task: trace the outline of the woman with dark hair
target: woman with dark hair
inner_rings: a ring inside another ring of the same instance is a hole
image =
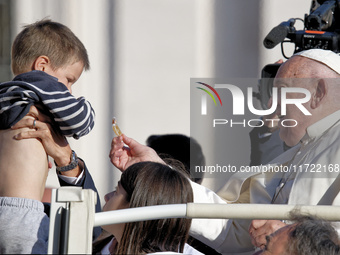
[[[122,173],[121,178],[115,191],[108,193],[105,197],[106,203],[103,208],[103,211],[108,211],[120,209],[169,204],[177,204],[193,202],[193,193],[187,176],[178,170],[172,169],[166,165],[153,162],[142,162],[132,165]],[[171,218],[136,222],[117,224],[103,226],[103,229],[110,233],[115,237],[115,241],[111,242],[111,246],[110,253],[119,254],[142,254],[165,253],[182,253],[188,237],[191,220],[183,218]],[[116,241],[115,250],[111,249]]]

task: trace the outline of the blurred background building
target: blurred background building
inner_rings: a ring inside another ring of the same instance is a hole
[[[13,78],[10,71],[10,46],[15,36],[25,25],[47,17],[67,25],[81,39],[88,51],[92,69],[84,74],[72,89],[75,96],[84,96],[89,100],[96,111],[96,125],[91,133],[77,141],[69,139],[72,147],[86,163],[91,172],[102,197],[116,185],[120,174],[111,164],[108,156],[113,135],[111,127],[111,118],[115,116],[122,131],[127,135],[143,143],[150,134],[179,133],[190,135],[190,118],[190,78],[235,77],[244,77],[259,78],[263,66],[283,58],[279,46],[271,50],[265,49],[262,43],[263,39],[273,27],[290,18],[303,18],[305,13],[309,13],[311,0],[275,0],[249,0],[245,1],[231,0],[57,0],[0,0],[0,82]],[[249,164],[249,128],[237,133],[226,133],[234,147],[223,155],[233,161],[237,154],[238,161],[233,164]],[[207,164],[214,161],[213,142],[205,137],[195,137],[203,146]],[[217,191],[226,180],[207,178],[202,183]],[[53,168],[48,176],[48,186],[54,187],[58,186]],[[234,146],[241,143],[246,146]]]

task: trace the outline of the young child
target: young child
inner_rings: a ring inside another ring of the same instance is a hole
[[[0,84],[0,210],[0,253],[47,253],[48,220],[43,210],[43,205],[39,202],[43,196],[49,165],[47,155],[41,142],[37,139],[31,139],[15,140],[16,134],[30,130],[39,130],[38,121],[50,120],[50,124],[57,133],[77,138],[88,133],[94,126],[94,112],[89,103],[83,98],[76,99],[71,94],[71,87],[78,79],[84,70],[89,70],[89,61],[85,47],[69,28],[59,23],[46,19],[27,26],[17,35],[12,46],[12,71],[16,76],[13,81]],[[79,161],[73,151],[68,161],[61,161],[66,157],[54,158],[58,170],[63,171],[71,170],[77,167]],[[9,129],[22,118],[32,119],[32,128]]]
[[[73,34],[68,28],[60,24],[45,20],[28,26],[16,37],[12,47],[12,67],[13,73],[17,76],[11,81],[0,84],[0,129],[8,129],[27,114],[31,106],[35,104],[41,104],[44,110],[49,112],[56,125],[60,129],[61,133],[67,136],[72,136],[77,139],[81,136],[86,134],[94,127],[94,111],[91,107],[90,103],[82,97],[77,99],[71,95],[71,87],[80,75],[83,69],[87,70],[89,67],[89,63],[86,50],[77,37],[68,34]]]

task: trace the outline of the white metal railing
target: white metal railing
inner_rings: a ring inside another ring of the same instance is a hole
[[[106,212],[95,213],[96,193],[92,190],[84,190],[79,187],[63,187],[52,191],[50,221],[50,227],[48,249],[48,254],[66,254],[70,253],[83,254],[90,254],[92,251],[92,231],[94,227],[113,224],[169,218],[203,218],[226,219],[274,219],[285,220],[289,219],[289,214],[292,210],[297,209],[303,214],[308,213],[330,221],[340,221],[340,206],[311,206],[303,205],[299,206],[291,205],[245,204],[201,204],[195,203],[152,206],[137,208],[132,208]]]
[[[94,227],[99,226],[112,224],[132,222],[150,220],[156,219],[173,218],[182,218],[182,217],[186,218],[187,208],[187,204],[174,204],[170,205],[151,206],[136,208],[123,209],[119,210],[103,212],[95,213]]]
[[[186,204],[161,205],[136,208],[132,208],[105,212],[95,213],[94,226],[98,226],[121,223],[168,218],[192,218],[237,219],[269,219],[288,220],[290,212],[295,209],[299,209],[299,212],[311,214],[322,218],[326,220],[335,221],[340,221],[340,206],[311,206],[303,205],[299,206],[293,205],[252,204],[211,204],[190,203]]]

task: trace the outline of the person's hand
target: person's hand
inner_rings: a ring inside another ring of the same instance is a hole
[[[65,162],[62,162],[65,154],[67,154],[67,158],[69,159],[71,153],[71,149],[65,152],[64,148],[69,147],[68,143],[65,137],[54,130],[50,124],[50,120],[47,116],[43,114],[34,106],[32,106],[29,111],[28,116],[32,116],[34,118],[24,118],[11,127],[12,129],[29,128],[29,130],[20,132],[15,137],[17,140],[33,138],[40,140],[47,154],[53,158],[56,162],[61,164]],[[66,162],[66,166],[67,164],[70,162]]]
[[[147,146],[143,145],[139,143],[133,139],[126,136],[125,134],[120,135],[122,136],[114,137],[111,144],[111,148],[109,156],[113,165],[117,167],[119,170],[123,171],[133,164],[140,162],[147,161],[151,161],[165,164],[164,162],[157,154],[153,149]]]
[[[12,127],[12,129],[18,129],[26,127],[30,128],[29,130],[18,133],[15,137],[15,139],[20,140],[24,139],[35,138],[40,140],[47,154],[53,158],[57,163],[62,164],[64,154],[67,154],[68,159],[72,149],[69,149],[69,153],[67,152],[65,153],[63,149],[69,145],[65,137],[55,132],[52,128],[50,124],[29,118],[23,118]],[[34,121],[35,125],[33,126]],[[66,165],[69,163],[68,161]]]
[[[266,244],[266,236],[267,236],[273,233],[278,229],[287,225],[281,221],[277,220],[253,220],[251,223],[249,228],[249,232],[251,239],[253,245],[262,249],[264,249],[264,248]]]
[[[67,166],[70,162],[70,156],[72,152],[68,142],[64,136],[58,132],[53,129],[50,123],[50,118],[42,113],[33,105],[27,115],[34,118],[23,118],[12,127],[12,129],[29,128],[29,130],[26,129],[16,135],[15,138],[16,140],[35,138],[41,141],[46,153],[51,157],[52,157],[58,166]],[[78,176],[82,169],[78,167],[73,170],[61,173],[68,176]],[[49,168],[52,168],[52,163],[49,161]]]

